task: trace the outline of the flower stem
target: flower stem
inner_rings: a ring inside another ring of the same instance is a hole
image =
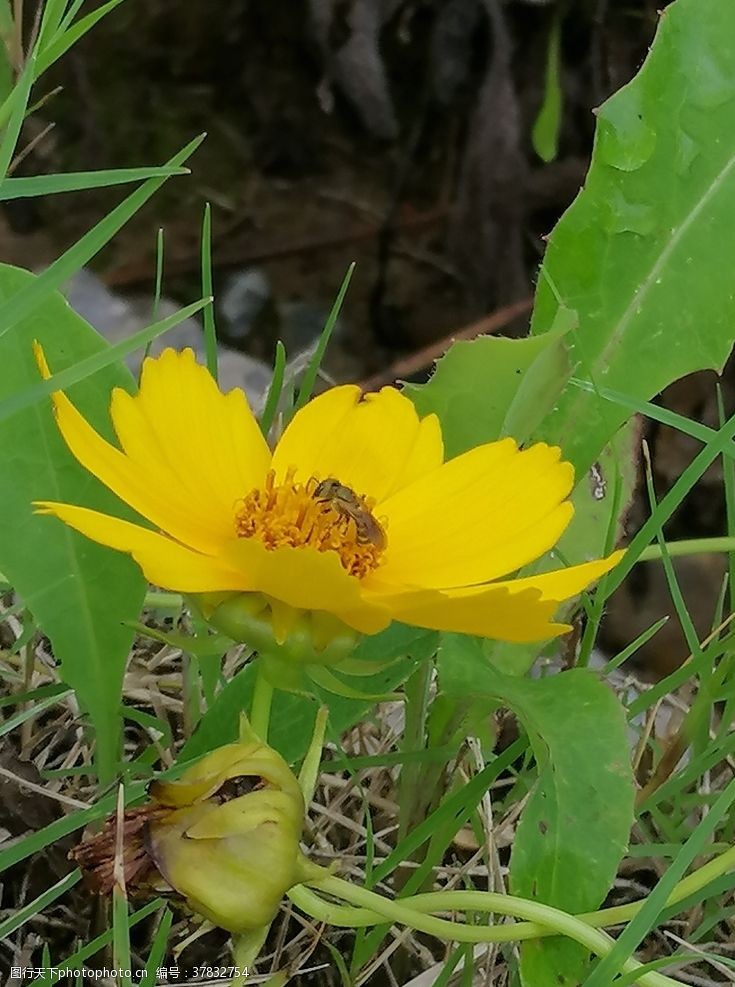
[[[375,908],[375,898],[370,907],[355,907],[326,903],[317,895],[302,886],[291,891],[292,900],[300,907],[319,918],[325,918],[325,909],[329,910],[331,924],[354,928],[372,926],[385,920],[384,913]],[[498,910],[484,892],[452,891],[440,891],[400,899],[401,906],[419,913],[455,910],[491,911]],[[735,868],[735,847],[731,847],[679,882],[674,888],[667,901],[667,907],[675,905],[696,893],[721,876]],[[509,942],[539,938],[556,934],[550,927],[533,922],[515,922],[488,928],[485,942]],[[594,928],[618,925],[633,919],[647,899],[575,916],[579,920]],[[321,883],[323,872],[311,865],[312,870],[305,882],[323,888]],[[477,894],[486,895],[478,899]]]
[[[253,731],[263,742],[267,743],[270,716],[273,693],[273,687],[264,675],[262,663],[262,655],[258,660],[253,694],[252,699],[250,720]]]
[[[666,542],[667,553],[672,557],[731,552],[735,551],[735,537],[716,537]],[[642,551],[637,560],[638,562],[662,559],[662,552],[659,544],[651,544]]]
[[[418,897],[431,900],[434,908],[462,908],[466,910],[495,912],[529,920],[548,930],[547,934],[562,934],[578,942],[599,956],[608,955],[615,941],[605,933],[592,927],[581,919],[547,905],[498,893],[465,891],[461,892],[439,892]],[[395,922],[449,941],[478,943],[498,941],[497,934],[501,929],[495,926],[470,925],[423,914],[411,907],[411,899],[391,901],[371,891],[333,876],[327,876],[317,881],[317,888],[351,903],[369,910],[381,921]],[[306,888],[294,888],[289,894],[295,904],[322,921],[340,925],[340,906],[321,901],[318,895],[308,896],[301,894]],[[640,976],[637,982],[643,987],[684,987],[680,982],[654,972],[648,972]],[[633,973],[642,965],[630,957],[622,967],[622,972]],[[319,909],[303,906],[317,904]]]

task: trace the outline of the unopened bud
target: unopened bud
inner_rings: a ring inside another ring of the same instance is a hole
[[[334,615],[321,611],[298,610],[259,593],[241,593],[237,594],[197,594],[192,600],[207,621],[219,631],[234,640],[247,644],[262,656],[267,676],[277,685],[287,684],[292,677],[288,670],[291,666],[295,683],[303,665],[336,666],[353,652],[360,638],[359,634]]]
[[[279,754],[259,740],[246,726],[240,741],[217,749],[197,762],[174,782],[153,782],[150,804],[125,812],[122,835],[131,837],[124,853],[128,881],[141,887],[160,888],[161,880],[186,900],[190,909],[232,933],[244,933],[270,924],[286,891],[303,880],[309,865],[301,857],[299,845],[305,807],[298,781]],[[116,819],[111,818],[101,834],[82,844],[73,854],[78,863],[90,873],[99,891],[110,890]]]

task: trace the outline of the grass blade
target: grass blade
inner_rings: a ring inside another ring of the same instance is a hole
[[[27,921],[35,916],[51,904],[81,880],[81,872],[77,869],[61,879],[31,902],[14,912],[0,923],[0,939],[9,936]]]
[[[293,410],[293,414],[304,406],[311,396],[320,366],[330,338],[335,326],[356,265],[353,261],[348,268],[323,330],[314,354],[305,373]]]
[[[37,307],[49,291],[58,288],[91,259],[150,198],[167,179],[156,178],[148,180],[114,209],[41,274],[28,287],[16,293],[0,304],[0,338]],[[178,168],[199,146],[206,135],[201,135],[193,140],[167,162],[167,167]]]
[[[55,390],[63,390],[120,360],[198,312],[208,304],[208,299],[202,299],[143,329],[116,344],[80,361],[75,365],[57,373],[47,380],[39,380],[38,384],[21,392],[12,395],[0,403],[0,422],[15,414],[21,410],[36,403]]]
[[[91,12],[62,33],[57,34],[55,38],[41,52],[38,59],[37,76],[42,74],[59,58],[75,44],[104,17],[124,0],[109,0],[106,4]]]
[[[8,100],[10,112],[7,126],[0,144],[0,178],[4,179],[7,173],[13,158],[22,126],[24,121],[34,77],[35,65],[35,54],[28,59],[21,75]]]
[[[167,167],[117,169],[85,172],[73,172],[62,174],[6,178],[0,182],[0,201],[9,201],[23,198],[108,187],[156,178],[164,178],[190,174],[189,169],[178,167]]]
[[[213,294],[212,263],[211,256],[211,204],[206,202],[203,219],[201,237],[201,270],[202,296],[211,298]],[[206,307],[203,314],[206,361],[210,373],[216,382],[218,381],[218,351],[213,302],[210,302]]]
[[[264,409],[260,420],[261,430],[267,439],[273,424],[278,408],[283,386],[286,361],[286,350],[282,340],[277,340],[273,373]]]
[[[627,959],[657,922],[675,886],[682,878],[696,857],[705,851],[707,845],[719,824],[725,817],[735,799],[735,780],[731,780],[682,847],[676,858],[644,902],[640,910],[619,937],[610,953],[597,965],[584,983],[582,987],[608,987]]]

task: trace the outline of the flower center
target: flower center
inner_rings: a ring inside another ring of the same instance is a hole
[[[284,547],[310,547],[322,552],[335,551],[345,571],[361,579],[378,566],[386,544],[385,530],[372,513],[374,501],[355,492],[332,477],[320,481],[313,477],[303,483],[294,483],[295,469],[289,469],[283,483],[277,484],[273,471],[269,471],[263,487],[253,489],[237,504],[235,524],[237,537],[258,538],[268,550]]]

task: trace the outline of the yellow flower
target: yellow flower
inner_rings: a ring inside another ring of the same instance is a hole
[[[356,385],[338,386],[317,397],[296,413],[272,452],[239,388],[224,395],[190,350],[169,350],[144,362],[138,395],[114,389],[109,410],[120,448],[102,439],[60,390],[52,398],[61,435],[78,461],[154,527],[133,523],[79,506],[43,501],[36,505],[99,543],[131,554],[154,585],[186,593],[260,593],[291,623],[302,613],[324,614],[361,633],[376,633],[395,620],[428,628],[454,631],[517,642],[541,641],[570,629],[552,620],[560,602],[573,597],[613,567],[620,555],[521,579],[501,579],[551,550],[572,518],[573,467],[560,459],[560,449],[540,443],[520,451],[511,437],[483,445],[445,462],[440,424],[435,414],[419,419],[412,402],[392,387],[364,396]],[[44,377],[50,374],[39,346],[36,354]]]

